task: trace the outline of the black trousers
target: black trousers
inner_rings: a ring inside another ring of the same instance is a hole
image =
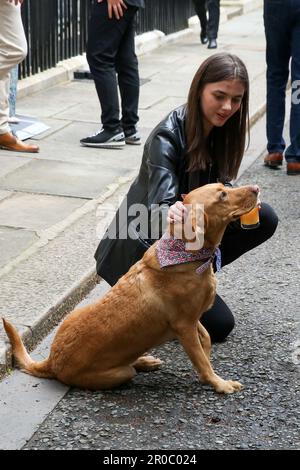
[[[216,39],[218,35],[219,24],[220,16],[220,0],[193,0],[196,12],[199,18],[201,29],[201,36],[206,36],[210,39]],[[208,18],[206,17],[208,12]]]
[[[134,23],[137,7],[128,5],[123,17],[118,20],[114,18],[108,18],[107,0],[94,5],[90,19],[87,49],[87,58],[94,80],[101,107],[101,119],[103,127],[108,130],[115,130],[121,127],[129,133],[135,129],[138,118],[139,84],[138,61],[135,53],[134,36]],[[122,115],[120,120],[120,112],[118,94],[118,85],[120,90]]]
[[[222,258],[222,266],[228,265],[245,253],[260,245],[273,235],[276,229],[278,222],[278,217],[272,208],[267,203],[262,203],[260,214],[260,226],[252,230],[247,230],[241,229],[239,225],[227,227],[220,246]],[[217,294],[213,307],[202,315],[201,322],[210,334],[212,342],[220,342],[225,340],[234,327],[234,318],[232,312],[223,300]]]
[[[285,149],[286,145],[283,133],[285,114],[286,89],[289,76],[289,67],[291,71],[291,82],[295,90],[295,99],[291,99],[290,122],[290,143],[285,152],[285,158],[287,162],[300,162],[300,117],[299,94],[300,64],[300,0],[264,0],[264,22],[266,41],[267,83],[267,111],[266,115],[267,127],[267,149],[269,153],[278,152],[283,153]]]

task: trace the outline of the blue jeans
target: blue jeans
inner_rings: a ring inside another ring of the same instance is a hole
[[[286,146],[283,137],[283,132],[285,113],[285,102],[286,90],[289,74],[289,64],[291,58],[291,70],[292,92],[292,98],[290,118],[290,145],[286,148],[285,157],[288,162],[300,162],[300,0],[264,0],[264,23],[267,47],[266,50],[267,72],[267,149],[269,153],[279,152],[283,153]]]

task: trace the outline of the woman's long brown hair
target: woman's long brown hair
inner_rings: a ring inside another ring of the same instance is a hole
[[[211,56],[202,63],[195,75],[190,88],[187,105],[186,129],[187,143],[187,165],[188,171],[192,171],[202,169],[206,169],[211,162],[217,165],[219,175],[221,180],[230,180],[236,178],[245,149],[246,132],[249,140],[249,80],[247,70],[243,62],[236,55],[225,53],[219,53]],[[245,90],[239,110],[221,127],[214,127],[207,140],[204,136],[203,113],[201,106],[201,97],[204,86],[209,83],[219,82],[225,80],[239,80],[244,84]]]

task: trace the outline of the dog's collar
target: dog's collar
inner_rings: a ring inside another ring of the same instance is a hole
[[[211,249],[203,248],[194,253],[188,252],[185,249],[185,245],[184,240],[172,238],[169,234],[165,233],[159,241],[156,247],[156,253],[161,268],[195,261],[206,261],[196,269],[196,274],[202,274],[210,265],[216,256],[216,265],[217,271],[221,271],[221,252],[219,248],[215,248]]]

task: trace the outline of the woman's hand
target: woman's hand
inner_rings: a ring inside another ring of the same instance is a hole
[[[168,213],[167,216],[167,222],[172,224],[177,223],[183,223],[187,214],[187,209],[181,201],[177,201],[176,203],[169,207]]]
[[[122,16],[123,18],[123,10],[127,9],[127,7],[123,0],[107,0],[108,6],[108,15],[110,19],[112,19],[114,14],[116,19],[118,19],[119,20]],[[100,3],[104,0],[97,0],[98,3]]]

